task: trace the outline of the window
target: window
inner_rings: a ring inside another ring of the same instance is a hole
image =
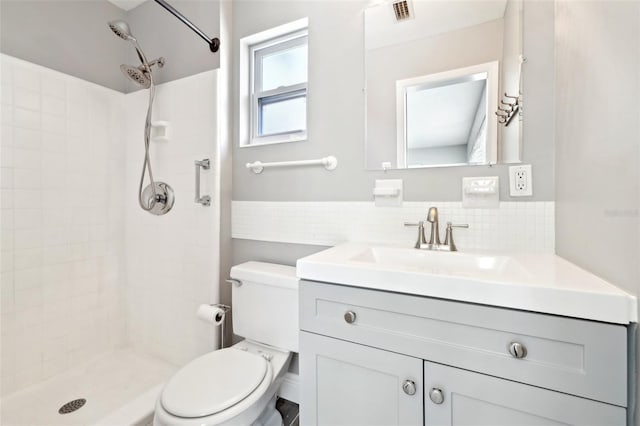
[[[240,66],[248,71],[246,75],[249,86],[245,91],[241,86],[241,94],[246,93],[244,106],[241,106],[241,136],[240,145],[245,146],[306,140],[307,136],[307,112],[308,36],[305,19],[241,40],[241,49],[246,49],[244,65],[242,58]]]

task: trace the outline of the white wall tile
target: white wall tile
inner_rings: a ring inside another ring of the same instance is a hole
[[[26,129],[40,130],[41,126],[41,115],[39,111],[34,111],[22,108],[14,107],[12,115],[13,115],[13,126]]]
[[[218,240],[213,209],[194,203],[194,161],[209,157],[215,165],[216,144],[216,71],[211,71],[162,85],[157,88],[153,119],[170,121],[171,138],[168,142],[151,142],[154,177],[172,185],[176,195],[176,202],[171,213],[157,218],[141,210],[137,203],[138,180],[144,152],[141,130],[145,118],[148,93],[142,91],[126,95],[125,141],[127,150],[125,188],[126,231],[125,242],[127,284],[125,290],[129,342],[137,348],[173,363],[182,364],[215,347],[217,330],[198,321],[194,314],[199,304],[218,302],[210,296],[218,294],[217,250]],[[215,170],[202,173],[202,194],[212,195],[214,206],[218,201],[213,192],[215,185]],[[197,116],[190,114],[188,110],[197,111]]]
[[[108,280],[113,274],[101,266],[107,252],[89,245],[90,237],[115,246],[121,246],[124,234],[122,204],[106,197],[111,185],[119,186],[113,192],[121,191],[121,177],[108,182],[104,172],[108,158],[122,158],[125,146],[117,125],[113,131],[105,131],[105,119],[99,118],[90,122],[89,117],[101,117],[108,113],[116,124],[123,120],[122,94],[4,55],[0,55],[3,85],[0,94],[3,116],[1,129],[0,154],[2,165],[1,182],[2,232],[1,253],[2,261],[0,306],[3,348],[1,359],[2,371],[0,386],[3,394],[15,391],[73,366],[72,362],[84,362],[101,351],[109,350],[125,341],[122,320],[104,321],[102,310],[116,312],[122,298],[113,295],[122,284],[122,277]],[[84,145],[75,151],[67,126],[69,109],[74,120],[85,120],[71,129],[83,132]],[[101,217],[99,213],[106,203],[118,213]],[[114,176],[123,175],[122,165],[112,171]],[[86,328],[75,333],[75,324],[86,324]],[[90,225],[97,225],[91,234]],[[107,225],[114,231],[107,234]]]
[[[38,91],[16,86],[13,92],[13,103],[16,107],[36,111],[40,111],[41,103],[40,96],[40,92]]]
[[[41,133],[36,130],[31,130],[17,127],[13,129],[13,141],[14,147],[18,149],[29,150],[35,150],[40,149],[41,145]]]
[[[441,225],[440,234],[443,240],[445,222],[468,223],[470,229],[458,229],[454,231],[455,240],[460,250],[491,250],[554,253],[554,202],[501,202],[499,209],[466,209],[458,202],[405,202],[401,208],[381,208],[366,202],[269,202],[233,201],[232,206],[232,238],[331,246],[350,241],[402,244],[411,247],[415,242],[418,230],[404,227],[404,222],[416,222],[425,219],[429,206],[438,206]]]

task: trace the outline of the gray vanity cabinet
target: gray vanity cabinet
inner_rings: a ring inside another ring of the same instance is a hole
[[[624,326],[425,297],[302,280],[299,290],[300,328],[301,424],[306,425],[487,425],[625,425],[627,401],[627,332]]]
[[[554,425],[607,426],[620,426],[626,423],[626,411],[620,407],[494,377],[425,361],[424,369],[425,399],[425,426],[550,426]]]
[[[423,387],[422,379],[423,369],[423,360],[326,337],[303,331],[300,335],[300,344],[304,351],[305,361],[301,366],[302,384],[305,401],[314,401],[314,403],[304,403],[304,408],[301,412],[301,425],[356,426],[423,425]]]

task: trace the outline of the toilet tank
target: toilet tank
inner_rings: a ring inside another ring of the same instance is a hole
[[[232,307],[233,329],[234,333],[247,339],[293,352],[298,352],[298,281],[295,267],[252,261],[231,267],[230,278],[239,282],[232,285]]]

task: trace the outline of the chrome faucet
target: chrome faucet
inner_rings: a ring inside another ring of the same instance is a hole
[[[453,238],[453,228],[469,228],[469,224],[452,224],[451,222],[447,222],[445,237],[444,243],[441,243],[439,233],[438,211],[436,207],[432,207],[428,209],[427,222],[431,223],[431,234],[428,242],[426,242],[424,231],[424,222],[422,221],[415,223],[404,223],[405,226],[418,226],[418,238],[413,248],[419,249],[442,251],[457,251],[457,247]]]

